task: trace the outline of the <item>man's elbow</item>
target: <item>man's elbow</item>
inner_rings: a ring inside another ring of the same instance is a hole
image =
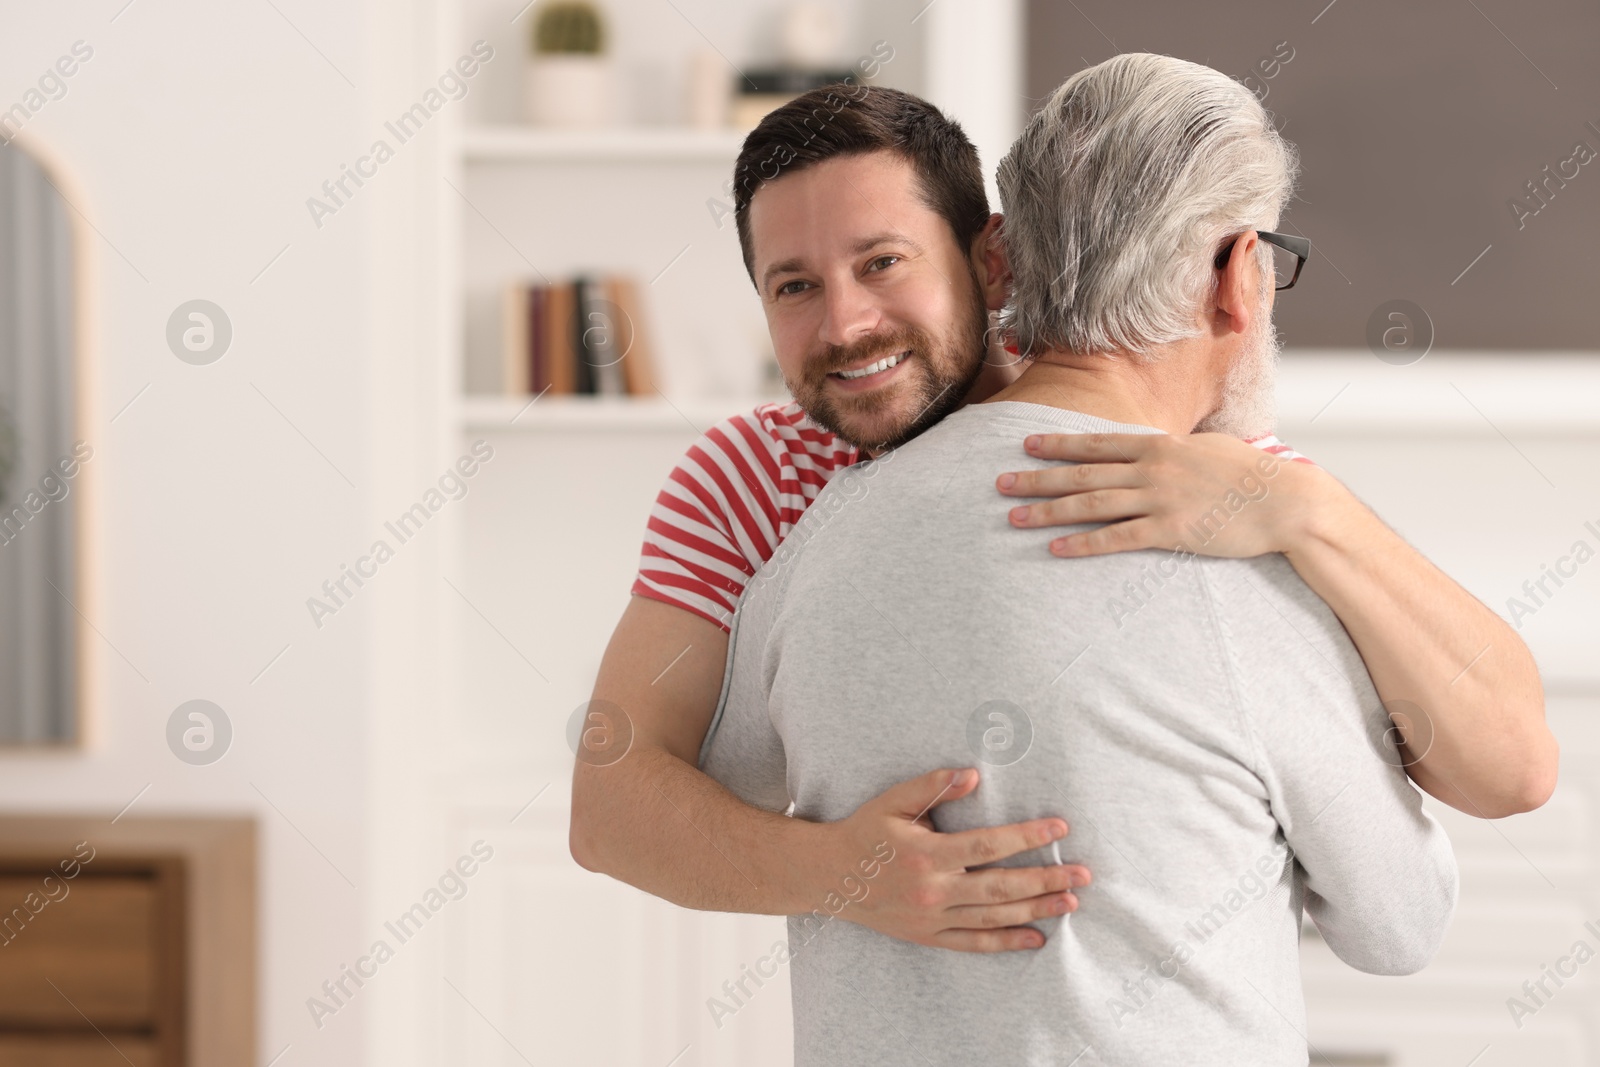
[[[1451,844],[1442,830],[1435,830],[1432,868],[1420,868],[1409,892],[1413,894],[1409,917],[1391,927],[1390,945],[1384,955],[1386,968],[1371,973],[1394,975],[1414,974],[1424,969],[1437,955],[1449,931],[1459,898],[1460,872]]]
[[[595,831],[594,801],[587,795],[581,780],[582,775],[581,768],[574,783],[569,824],[569,851],[574,861],[585,870],[596,873],[606,873],[600,837]]]
[[[1479,812],[1471,812],[1487,819],[1498,819],[1533,811],[1541,807],[1550,799],[1557,785],[1559,770],[1559,747],[1553,735],[1546,730],[1543,737],[1537,742],[1534,753],[1522,761],[1519,767],[1508,770],[1503,790],[1496,796],[1483,803]]]
[[[1366,921],[1353,936],[1338,927],[1321,921],[1317,922],[1318,930],[1325,943],[1342,962],[1363,973],[1379,976],[1406,976],[1421,972],[1435,958],[1448,932],[1449,914],[1424,916],[1412,913],[1401,923],[1377,927]]]
[[[1381,976],[1408,976],[1424,970],[1436,957],[1448,933],[1454,902],[1453,887],[1447,897],[1438,901],[1439,909],[1432,914],[1413,913],[1404,924],[1397,924],[1382,932],[1370,931],[1356,944],[1346,944],[1342,939],[1324,932],[1324,937],[1337,956],[1350,966],[1365,973]]]
[[[1515,799],[1518,805],[1513,814],[1532,811],[1542,806],[1550,799],[1557,785],[1559,770],[1559,745],[1553,734],[1548,734],[1538,756],[1532,761],[1522,777],[1521,790]]]
[[[1394,871],[1389,881],[1372,885],[1358,903],[1352,898],[1343,909],[1334,907],[1322,900],[1308,901],[1307,909],[1325,941],[1339,959],[1363,973],[1385,976],[1403,976],[1417,973],[1430,965],[1446,939],[1460,894],[1460,873],[1449,840],[1436,825],[1428,840],[1418,843],[1414,864],[1406,871]]]
[[[1534,691],[1527,700],[1514,702],[1525,710],[1519,720],[1526,724],[1521,759],[1515,761],[1509,773],[1506,794],[1502,797],[1498,812],[1486,813],[1488,818],[1498,818],[1529,812],[1542,807],[1552,796],[1557,784],[1559,769],[1559,745],[1547,724],[1543,686],[1536,681]]]
[[[1554,773],[1542,774],[1531,776],[1514,791],[1506,796],[1499,804],[1485,810],[1484,817],[1491,819],[1498,819],[1534,811],[1543,806],[1552,796],[1557,781]]]
[[[569,826],[569,851],[574,861],[582,868],[590,872],[599,873],[599,865],[591,844],[580,828],[579,818],[575,808]]]
[[[1459,872],[1452,858],[1433,875],[1429,888],[1416,887],[1414,904],[1402,921],[1391,925],[1381,945],[1362,963],[1354,964],[1359,969],[1375,975],[1394,976],[1412,975],[1425,969],[1437,956],[1448,934],[1459,895]]]
[[[1440,929],[1435,937],[1402,936],[1370,956],[1356,961],[1346,961],[1359,970],[1372,975],[1399,977],[1413,975],[1425,969],[1435,959],[1444,937],[1444,930]]]

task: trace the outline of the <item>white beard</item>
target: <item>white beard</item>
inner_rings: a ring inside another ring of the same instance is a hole
[[[1248,347],[1240,355],[1223,382],[1219,406],[1196,425],[1193,432],[1215,432],[1245,439],[1255,438],[1272,433],[1276,423],[1276,380],[1281,343],[1269,313],[1257,316]]]

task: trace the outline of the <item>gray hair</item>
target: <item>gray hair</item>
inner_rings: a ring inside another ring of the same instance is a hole
[[[1213,297],[1216,280],[1212,261],[1227,238],[1252,229],[1274,229],[1292,192],[1298,165],[1294,148],[1278,134],[1263,106],[1246,88],[1214,69],[1166,56],[1134,52],[1117,56],[1069,77],[1038,112],[999,166],[998,183],[1005,218],[1004,239],[1014,277],[1011,301],[1000,321],[1025,357],[1054,347],[1086,354],[1122,350],[1141,356],[1154,346],[1199,334],[1199,314]],[[1266,280],[1271,278],[1270,246],[1259,245]]]

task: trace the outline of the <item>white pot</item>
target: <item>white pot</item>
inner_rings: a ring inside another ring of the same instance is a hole
[[[536,125],[555,128],[580,129],[608,126],[614,122],[615,79],[612,65],[606,57],[587,55],[538,54],[532,56],[526,74],[526,102],[528,118]]]

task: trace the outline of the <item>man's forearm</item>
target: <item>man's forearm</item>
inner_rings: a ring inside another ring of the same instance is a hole
[[[1313,495],[1320,503],[1304,512],[1307,518],[1285,554],[1306,583],[1333,608],[1361,653],[1380,697],[1395,711],[1394,701],[1410,702],[1420,711],[1398,708],[1420,718],[1407,739],[1412,780],[1434,797],[1469,814],[1494,819],[1540,806],[1554,789],[1558,747],[1545,724],[1543,693],[1536,664],[1525,644],[1503,620],[1418,553],[1324,471],[1301,467],[1292,476],[1328,479]]]
[[[572,829],[573,854],[585,868],[606,874],[688,909],[779,915],[803,913],[819,906],[828,889],[821,885],[827,876],[813,861],[828,834],[825,826],[747,805],[701,771],[658,747],[637,747],[618,763],[600,768],[579,763],[573,785],[574,819]]]

